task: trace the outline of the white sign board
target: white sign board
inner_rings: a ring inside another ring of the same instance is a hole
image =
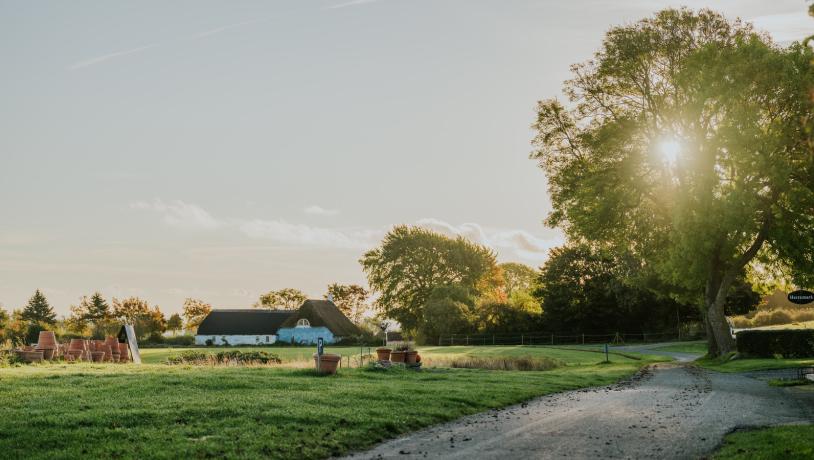
[[[127,338],[133,361],[136,364],[141,364],[141,360],[135,333],[133,325],[128,324],[124,325]]]

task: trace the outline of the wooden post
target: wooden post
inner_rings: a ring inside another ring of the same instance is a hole
[[[524,336],[525,335],[521,334],[521,345],[524,345]]]
[[[554,334],[551,334],[551,344],[553,347],[554,343]]]
[[[582,343],[584,346],[585,342],[585,335],[583,332],[582,337]]]
[[[492,341],[494,346],[495,344],[495,336],[493,333],[493,339]]]

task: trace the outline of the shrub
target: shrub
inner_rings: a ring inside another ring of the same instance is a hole
[[[213,354],[207,352],[191,350],[187,350],[176,356],[172,356],[167,359],[167,364],[184,364],[207,365],[237,365],[280,364],[282,361],[277,355],[263,351],[253,351],[245,352],[237,350],[223,351]]]
[[[814,329],[782,329],[780,330],[752,330],[737,332],[737,346],[738,352],[746,356],[763,357],[774,357],[778,355],[784,358],[799,358],[814,357]]]
[[[789,324],[797,322],[814,321],[814,309],[810,308],[778,308],[769,310],[760,310],[752,314],[730,317],[731,321],[734,327],[739,328],[747,328],[767,326]]]
[[[442,367],[497,370],[520,371],[545,371],[560,367],[565,365],[565,363],[556,359],[545,357],[524,357],[510,358],[461,356],[463,357],[439,358],[426,360],[428,365],[434,367]]]

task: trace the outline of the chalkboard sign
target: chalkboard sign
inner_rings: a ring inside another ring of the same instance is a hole
[[[804,290],[798,290],[788,294],[788,300],[793,303],[798,304],[806,304],[814,302],[814,293]]]
[[[319,356],[323,355],[324,349],[324,343],[323,338],[319,337],[317,341],[317,353]]]

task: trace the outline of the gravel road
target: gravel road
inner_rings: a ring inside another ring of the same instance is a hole
[[[809,395],[792,388],[769,387],[765,381],[744,375],[709,372],[693,366],[669,363],[652,366],[627,382],[606,387],[581,390],[542,397],[520,405],[467,417],[454,422],[423,430],[382,444],[372,450],[347,457],[357,459],[400,458],[488,459],[607,458],[659,458],[674,459],[699,458],[714,450],[726,433],[738,427],[746,427],[814,421],[814,406]]]

